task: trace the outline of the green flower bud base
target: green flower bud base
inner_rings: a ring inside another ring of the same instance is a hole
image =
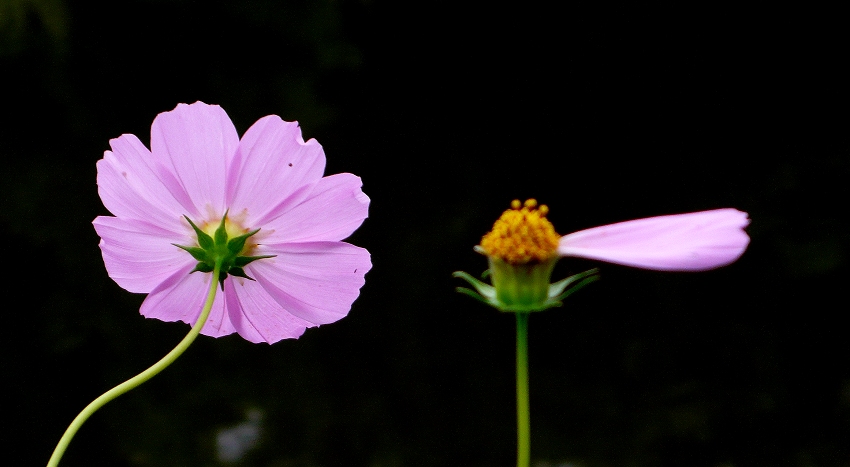
[[[489,275],[493,285],[489,285],[462,271],[453,272],[453,276],[466,280],[475,290],[459,286],[455,289],[503,312],[534,312],[562,306],[562,300],[583,287],[599,278],[597,268],[573,275],[555,283],[549,283],[556,259],[545,262],[514,265],[495,258],[489,258],[490,268],[482,274],[482,278]]]
[[[198,263],[190,273],[199,272],[208,273],[213,271],[216,264],[221,264],[221,269],[219,281],[223,291],[224,282],[228,275],[254,280],[246,274],[243,268],[248,264],[259,259],[274,257],[274,255],[268,255],[252,256],[242,255],[251,249],[246,247],[246,241],[261,230],[257,229],[229,239],[226,225],[227,221],[227,213],[224,214],[218,227],[211,236],[202,230],[186,216],[184,216],[196,233],[198,246],[174,245],[188,252]]]

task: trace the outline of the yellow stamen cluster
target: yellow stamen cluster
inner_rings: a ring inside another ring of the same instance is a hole
[[[523,264],[531,262],[541,262],[551,259],[556,253],[560,237],[555,231],[553,225],[545,218],[549,208],[545,205],[537,205],[537,200],[529,199],[522,205],[519,200],[514,200],[511,204],[511,209],[505,211],[495,223],[492,230],[483,237],[480,246],[488,256],[495,257],[512,264]]]

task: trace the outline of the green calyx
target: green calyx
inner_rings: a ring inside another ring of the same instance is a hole
[[[472,297],[503,312],[530,312],[541,311],[554,307],[562,306],[562,300],[586,285],[598,279],[598,269],[593,269],[573,275],[554,283],[549,283],[550,278],[556,259],[544,262],[521,264],[511,264],[495,258],[490,258],[490,267],[481,277],[489,275],[493,285],[486,284],[465,272],[459,271],[453,273],[453,276],[466,280],[475,290],[457,286],[456,291]]]
[[[199,262],[190,273],[199,272],[208,273],[213,271],[217,263],[221,265],[219,281],[223,290],[224,281],[229,275],[254,280],[246,274],[243,268],[252,262],[261,259],[274,257],[276,255],[266,255],[252,256],[244,255],[246,248],[246,243],[249,238],[259,232],[260,228],[238,236],[230,237],[227,228],[227,214],[226,212],[212,236],[201,229],[188,217],[184,216],[193,229],[197,237],[198,246],[173,245],[189,253]]]

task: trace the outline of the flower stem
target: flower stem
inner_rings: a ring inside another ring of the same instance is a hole
[[[517,467],[530,467],[530,421],[528,373],[528,322],[529,312],[516,312],[516,377],[517,399]]]
[[[199,334],[209,315],[214,301],[222,261],[218,261],[215,265],[212,275],[209,291],[205,303],[198,319],[190,331],[177,346],[159,361],[141,373],[113,388],[100,396],[83,409],[72,422],[61,438],[48,462],[47,467],[56,467],[61,459],[70,442],[84,422],[95,412],[108,402],[144,383],[174,362],[189,346]]]

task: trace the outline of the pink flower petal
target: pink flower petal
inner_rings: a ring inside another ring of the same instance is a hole
[[[113,214],[121,218],[143,220],[151,222],[174,231],[181,231],[180,220],[182,213],[187,212],[157,175],[153,157],[146,147],[133,135],[123,135],[110,141],[113,150],[104,152],[104,158],[97,162],[97,177],[98,191],[105,206]]]
[[[321,146],[314,138],[304,143],[298,122],[285,122],[277,116],[271,115],[261,119],[251,126],[242,138],[228,174],[228,203],[235,215],[243,209],[247,209],[249,222],[253,224],[261,224],[265,216],[283,201],[291,205],[299,203],[310,191],[300,190],[301,194],[296,193],[305,185],[313,185],[321,179],[325,168],[325,156]]]
[[[558,253],[562,256],[576,256],[647,269],[678,271],[696,271],[712,269],[732,263],[742,255],[749,242],[749,238],[743,229],[750,223],[746,213],[730,208],[699,212],[655,217],[623,222],[579,231],[561,238]]]
[[[153,122],[151,134],[151,151],[156,160],[165,167],[172,171],[192,201],[192,205],[205,213],[208,207],[219,213],[225,209],[225,197],[226,171],[234,156],[239,140],[236,130],[224,110],[217,106],[197,102],[190,105],[180,104],[172,111],[159,114]]]
[[[176,272],[196,263],[190,255],[170,243],[186,243],[188,238],[141,221],[104,216],[100,216],[93,221],[94,227],[101,239],[100,246],[107,271],[110,277],[123,288],[133,293],[147,293]]]
[[[225,282],[225,288],[228,314],[230,321],[240,336],[253,343],[266,342],[270,344],[288,338],[298,338],[303,334],[307,327],[312,327],[314,324],[296,317],[285,310],[279,303],[275,301],[263,287],[256,282],[241,278],[230,277]]]
[[[368,215],[369,198],[361,190],[362,183],[359,177],[346,173],[323,177],[313,188],[306,199],[296,206],[281,206],[272,212],[262,226],[262,243],[336,241],[346,238],[357,229]]]
[[[370,256],[367,250],[342,242],[312,242],[274,245],[264,245],[263,254],[276,254],[276,257],[259,260],[248,265],[246,269],[280,306],[289,313],[315,325],[328,324],[346,316],[364,283],[364,276],[371,268]]]
[[[190,325],[195,325],[200,315],[210,286],[211,274],[196,273],[188,274],[195,265],[190,265],[178,271],[154,288],[143,302],[140,311],[143,316],[169,322],[174,321],[181,321]],[[236,332],[225,309],[225,295],[219,291],[216,296],[208,319],[201,331],[202,334],[214,337],[220,337]]]

